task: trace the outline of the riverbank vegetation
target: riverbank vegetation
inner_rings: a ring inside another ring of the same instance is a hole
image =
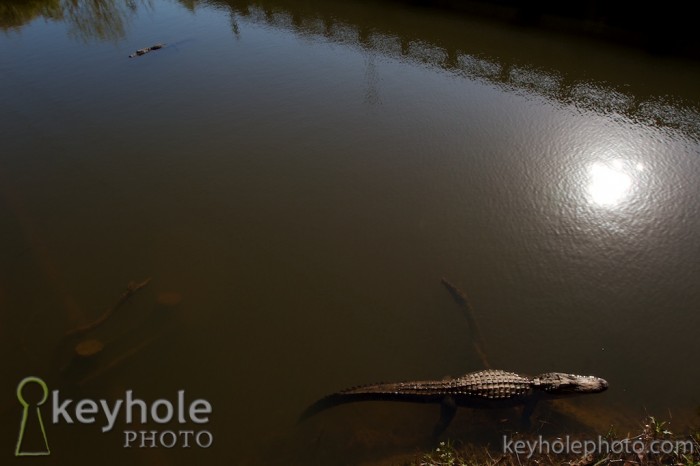
[[[695,32],[694,21],[695,16],[688,7],[673,3],[603,2],[591,0],[564,2],[548,0],[400,0],[407,3],[465,13],[491,17],[522,25],[610,39],[642,47],[654,53],[686,55],[698,58],[698,47],[700,40]]]

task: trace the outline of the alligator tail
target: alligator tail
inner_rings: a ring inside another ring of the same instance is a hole
[[[362,401],[371,401],[381,399],[375,394],[354,394],[334,393],[320,399],[309,406],[303,411],[299,418],[299,423],[321,412],[333,407],[343,404]]]
[[[431,403],[440,402],[444,398],[444,394],[431,394],[412,392],[409,391],[399,392],[394,388],[396,384],[378,384],[380,385],[362,386],[331,394],[320,399],[306,408],[299,417],[299,423],[317,414],[330,408],[343,404],[366,401],[389,401],[412,402]]]

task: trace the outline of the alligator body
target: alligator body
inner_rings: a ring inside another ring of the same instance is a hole
[[[523,421],[527,424],[536,403],[541,400],[552,399],[581,394],[599,393],[607,389],[608,383],[602,378],[553,372],[531,377],[500,370],[485,370],[466,374],[460,377],[442,380],[387,383],[359,386],[328,395],[309,406],[302,414],[300,420],[305,419],[329,408],[342,404],[360,401],[395,401],[433,403],[440,403],[442,407],[442,415],[433,432],[435,436],[441,434],[448,426],[455,414],[457,407],[486,408],[511,407],[523,405]]]

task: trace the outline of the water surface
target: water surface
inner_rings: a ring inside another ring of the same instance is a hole
[[[481,369],[464,320],[439,281],[444,275],[469,294],[493,366],[533,375],[551,370],[599,375],[611,383],[607,393],[535,412],[549,433],[635,429],[646,413],[672,418],[679,431],[696,421],[698,339],[700,106],[699,65],[626,48],[383,2],[187,1],[158,0],[130,3],[106,1],[22,4],[3,17],[0,50],[0,345],[4,355],[0,366],[3,451],[13,451],[20,411],[14,391],[22,377],[36,374],[75,398],[118,399],[129,389],[145,399],[176,398],[177,389],[213,403],[211,449],[122,449],[124,424],[105,434],[94,426],[48,425],[52,454],[46,463],[225,464],[338,464],[380,460],[425,446],[438,408],[371,404],[342,407],[300,427],[295,419],[308,403],[339,388],[384,380],[439,378]],[[108,343],[99,367],[86,382],[61,370],[71,352],[63,334],[114,306],[128,282],[153,277],[153,281],[94,335]],[[499,419],[463,410],[447,434],[456,440],[492,441],[518,421],[516,412],[498,413]],[[167,47],[132,60],[129,53],[160,41]],[[183,298],[176,307],[156,304],[165,295]]]

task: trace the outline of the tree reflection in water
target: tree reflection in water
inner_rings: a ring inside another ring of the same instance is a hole
[[[19,29],[37,18],[64,21],[69,25],[69,33],[73,36],[86,41],[94,39],[103,40],[118,40],[125,37],[127,24],[134,16],[139,6],[152,8],[152,0],[3,0],[0,4],[0,28],[6,31]]]
[[[38,17],[43,17],[47,19],[62,19],[61,0],[5,0],[0,3],[0,27],[4,30],[18,29],[29,22]]]
[[[501,59],[480,49],[478,37],[462,30],[458,39],[447,42],[430,31],[400,26],[382,17],[366,17],[351,8],[344,8],[342,1],[246,0],[174,0],[192,13],[199,7],[211,7],[228,12],[234,37],[241,38],[239,22],[246,21],[293,32],[301,37],[321,37],[332,42],[362,49],[367,55],[367,101],[376,102],[378,98],[372,84],[374,56],[383,55],[403,60],[407,59],[446,70],[476,81],[485,81],[507,90],[543,96],[567,105],[572,104],[581,110],[610,115],[621,115],[633,121],[679,131],[694,139],[700,138],[700,111],[693,102],[670,100],[664,95],[629,93],[625,86],[612,86],[608,83],[591,81],[576,75],[545,67],[513,64],[512,60]],[[154,9],[154,0],[0,0],[0,28],[6,31],[17,30],[37,18],[67,21],[70,34],[83,40],[119,40],[125,38],[127,25],[136,15],[139,8]],[[500,49],[507,56],[510,51]]]

